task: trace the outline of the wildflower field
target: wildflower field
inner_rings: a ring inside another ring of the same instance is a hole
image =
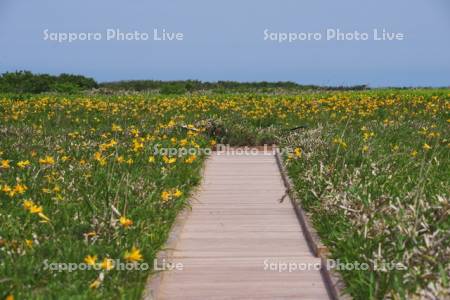
[[[117,299],[140,299],[149,270],[118,270],[117,260],[134,264],[146,262],[152,267],[154,257],[165,241],[175,216],[188,202],[190,194],[201,179],[201,169],[206,156],[201,154],[172,155],[156,153],[155,148],[208,149],[216,144],[247,145],[277,144],[282,148],[294,149],[283,157],[302,201],[323,241],[330,249],[332,257],[344,261],[369,262],[373,269],[342,271],[349,293],[357,299],[449,297],[450,226],[449,215],[450,136],[450,90],[435,90],[383,90],[352,92],[318,92],[293,95],[268,95],[256,94],[165,96],[139,94],[127,95],[42,95],[26,97],[0,96],[0,296],[21,299]],[[56,271],[45,266],[52,263],[83,263],[94,268],[88,270]],[[396,262],[405,266],[400,271],[376,267],[383,263]]]

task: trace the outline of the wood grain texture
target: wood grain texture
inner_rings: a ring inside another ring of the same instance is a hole
[[[160,276],[157,291],[153,293],[153,298],[160,300],[183,299],[329,299],[320,271],[313,266],[320,265],[320,258],[316,258],[309,249],[290,201],[278,202],[286,191],[274,156],[270,155],[244,155],[224,156],[213,154],[206,164],[203,181],[198,194],[192,200],[192,209],[179,232],[177,241],[168,260],[172,263],[179,263],[183,265],[183,270],[164,271]],[[297,270],[287,271],[273,270],[277,263],[297,265]],[[300,267],[309,266],[309,270],[299,270]]]

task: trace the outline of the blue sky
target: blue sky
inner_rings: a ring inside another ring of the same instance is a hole
[[[115,0],[81,0],[73,1],[51,0],[0,0],[0,72],[26,69],[34,72],[58,74],[63,72],[82,74],[104,81],[132,79],[150,79],[171,80],[180,79],[256,81],[293,81],[306,84],[338,85],[368,84],[375,86],[450,86],[450,2],[446,0],[384,0],[372,1],[350,0],[345,1],[325,0],[286,0],[282,1],[250,0],[245,1],[179,0],[152,1],[148,0],[119,1]],[[272,32],[323,32],[330,28],[338,28],[345,32],[371,32],[375,28],[404,33],[406,37],[404,41],[308,41],[285,43],[264,40],[264,30],[268,29]],[[43,30],[51,32],[104,32],[109,28],[118,28],[123,31],[153,32],[155,28],[184,34],[184,41],[82,41],[63,43],[44,40]]]

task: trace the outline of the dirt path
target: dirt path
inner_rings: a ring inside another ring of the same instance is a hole
[[[229,156],[213,154],[207,163],[201,188],[193,202],[193,207],[179,231],[176,243],[169,259],[171,263],[182,265],[182,270],[164,271],[160,277],[154,299],[329,299],[319,270],[315,268],[321,261],[310,252],[290,201],[286,199],[282,204],[278,201],[286,191],[274,156],[261,154],[255,155],[237,155]],[[298,270],[282,270],[287,265]],[[307,267],[311,270],[299,270]]]

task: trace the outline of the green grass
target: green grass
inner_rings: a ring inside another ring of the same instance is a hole
[[[337,117],[333,119],[326,115],[317,120],[317,126],[285,137],[285,146],[298,147],[303,150],[302,158],[288,157],[289,172],[301,197],[302,204],[310,214],[315,227],[332,254],[332,258],[345,262],[367,263],[370,267],[369,271],[360,270],[340,271],[347,284],[347,291],[356,299],[382,299],[387,297],[402,299],[432,295],[441,298],[449,297],[448,285],[450,249],[448,234],[450,227],[449,215],[450,167],[448,101],[447,97],[433,99],[431,95],[421,97],[399,98],[390,108],[380,108],[364,118],[346,113],[343,119]],[[374,264],[384,262],[401,263],[407,270],[376,270]]]
[[[13,187],[20,182],[29,188],[22,194],[11,195],[0,191],[0,237],[2,244],[0,252],[0,290],[4,297],[10,293],[20,299],[77,298],[81,299],[110,298],[138,299],[149,271],[105,271],[105,280],[97,290],[88,287],[99,275],[100,271],[57,272],[44,269],[44,259],[51,263],[81,263],[87,255],[97,255],[99,260],[106,258],[123,260],[124,252],[135,246],[140,249],[145,261],[151,266],[156,253],[165,241],[172,222],[177,214],[185,205],[190,190],[198,183],[203,157],[199,157],[191,164],[184,163],[184,158],[179,158],[175,164],[165,164],[161,156],[155,156],[155,162],[149,162],[155,144],[173,146],[170,140],[175,137],[179,141],[183,139],[198,143],[204,147],[209,141],[200,135],[188,137],[186,131],[173,127],[161,128],[157,116],[136,114],[135,110],[139,104],[126,101],[109,103],[98,100],[94,109],[89,104],[73,99],[62,106],[60,99],[40,100],[26,102],[12,102],[3,100],[2,107],[8,107],[3,112],[0,149],[2,159],[10,161],[10,169],[1,169],[0,187]],[[23,208],[24,199],[30,199],[43,208],[43,212],[52,221],[42,224],[43,219]],[[118,144],[101,152],[107,162],[103,166],[94,158],[102,143],[109,143],[113,138]],[[161,192],[177,188],[184,194],[166,202],[161,199]],[[119,216],[114,213],[112,206],[134,222],[128,229],[118,223]],[[49,155],[55,159],[55,164],[47,166],[39,163],[39,159]],[[133,140],[142,138],[144,147],[133,151]],[[16,108],[28,116],[9,120]],[[30,165],[22,169],[17,166],[18,161],[30,160]],[[111,132],[112,123],[123,127],[121,132]],[[85,237],[88,232],[95,232],[95,237]],[[126,162],[118,162],[118,156],[123,156]],[[134,136],[133,128],[139,129],[139,133]],[[28,247],[26,240],[32,241],[32,245]],[[164,115],[167,121],[172,115]],[[111,111],[117,106],[118,112]]]
[[[164,243],[174,219],[187,202],[189,194],[199,181],[204,156],[200,155],[189,161],[189,156],[177,157],[175,162],[153,153],[155,145],[165,148],[208,148],[215,142],[237,145],[279,144],[283,147],[302,149],[302,156],[286,156],[290,174],[319,233],[334,257],[344,261],[372,262],[376,259],[399,262],[407,266],[407,271],[342,271],[350,293],[357,299],[407,298],[428,293],[441,297],[448,287],[449,231],[449,90],[377,90],[364,92],[332,92],[274,96],[250,94],[235,95],[155,96],[136,94],[132,96],[86,96],[80,95],[0,96],[0,260],[0,297],[12,295],[19,299],[112,299],[139,299],[150,271],[97,270],[69,272],[44,271],[44,262],[82,263],[87,255],[96,255],[99,262],[105,258],[120,259],[133,247],[138,247],[145,263],[152,265],[155,255]],[[127,227],[119,222],[119,213],[134,223]],[[97,289],[89,287],[103,273],[105,278]],[[36,212],[24,206],[25,200],[33,200]],[[188,123],[202,130],[197,132],[181,128]],[[41,160],[49,155],[55,162],[47,165]],[[16,164],[28,160],[30,164],[22,168]],[[288,130],[304,124],[306,129]]]

